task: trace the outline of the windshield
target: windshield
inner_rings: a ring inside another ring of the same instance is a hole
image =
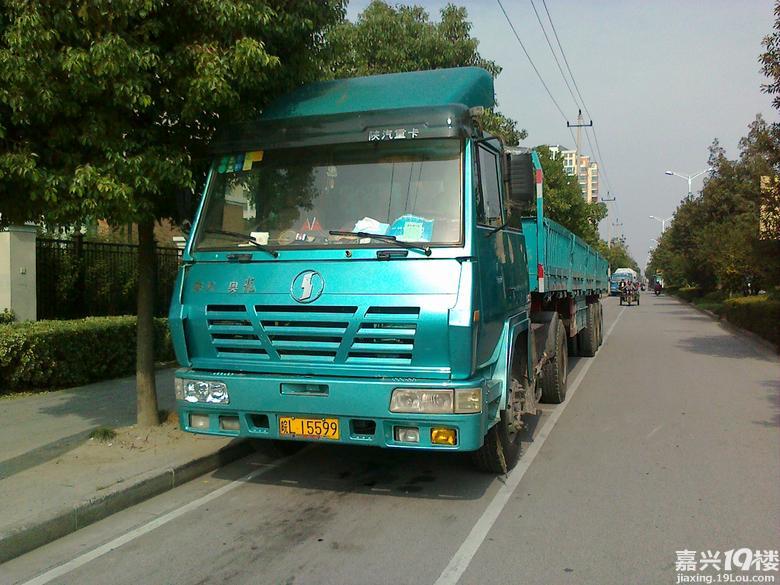
[[[455,139],[424,140],[363,143],[249,152],[221,158],[216,163],[196,241],[197,250],[222,249],[253,246],[250,240],[273,247],[387,246],[387,242],[345,235],[330,235],[330,231],[364,232],[395,236],[398,240],[431,244],[457,244],[461,239],[461,142]]]

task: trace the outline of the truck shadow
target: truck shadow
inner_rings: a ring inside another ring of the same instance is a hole
[[[474,469],[468,453],[427,452],[317,443],[302,450],[277,467],[252,479],[250,483],[275,486],[311,492],[354,493],[376,496],[445,500],[474,500],[482,498],[496,480],[504,482],[505,476],[497,476]],[[531,442],[543,415],[540,411],[536,416],[526,416],[526,425],[521,434],[524,452]],[[266,461],[278,461],[282,457],[272,442],[259,440],[255,446]]]
[[[765,361],[776,361],[777,357],[773,358],[755,348],[746,340],[731,334],[724,335],[696,336],[683,339],[676,345],[685,351],[709,356],[738,359],[750,358]]]
[[[58,436],[56,432],[51,433],[51,441],[35,446],[24,452],[7,459],[0,461],[0,480],[57,458],[76,448],[85,442],[90,431],[98,426],[114,428],[134,424],[136,419],[136,394],[134,376],[90,384],[75,388],[65,389],[46,395],[29,397],[22,400],[40,401],[34,420],[36,424],[47,425],[52,421],[56,423],[66,417],[71,423],[61,425],[62,431]],[[173,369],[164,369],[156,372],[158,403],[161,409],[172,410],[176,407],[173,386]],[[17,420],[3,418],[2,422],[11,425],[19,424]],[[8,403],[10,417],[13,413],[14,402]],[[25,439],[20,424],[20,441]]]

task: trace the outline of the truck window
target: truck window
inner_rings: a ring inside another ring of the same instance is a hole
[[[479,163],[478,216],[478,223],[482,225],[495,226],[503,225],[502,210],[499,187],[498,168],[498,160],[496,154],[481,145],[477,147]]]
[[[246,248],[248,243],[224,233],[243,234],[274,247],[382,247],[387,245],[375,240],[359,240],[355,237],[329,235],[330,231],[361,231],[395,236],[400,240],[452,246],[462,241],[462,142],[457,139],[416,139],[268,150],[222,157],[216,161],[203,213],[197,229],[196,250]]]

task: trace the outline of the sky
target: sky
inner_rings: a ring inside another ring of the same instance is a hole
[[[608,204],[610,217],[599,226],[605,240],[613,223],[613,235],[622,231],[634,258],[644,268],[653,239],[659,236],[662,224],[648,217],[669,218],[687,193],[687,180],[663,174],[668,170],[691,176],[707,168],[708,148],[716,137],[732,159],[737,157],[739,139],[747,133],[747,126],[759,112],[770,122],[778,121],[778,114],[760,88],[764,81],[758,61],[762,38],[772,31],[773,7],[771,0],[598,0],[545,0],[572,71],[593,122],[603,157],[595,157],[606,171],[611,195],[617,202]],[[507,23],[496,0],[452,0],[467,8],[473,36],[480,40],[480,54],[504,67],[495,85],[499,108],[530,133],[524,145],[559,144],[572,148],[574,144],[563,117],[542,86]],[[577,108],[556,65],[529,0],[501,0],[510,19],[556,101],[572,123],[576,122]],[[423,5],[435,20],[446,2],[437,0],[392,3]],[[353,21],[369,0],[350,0],[347,17]],[[555,43],[541,0],[534,0],[554,47]],[[601,197],[606,197],[607,183],[601,174]],[[693,182],[694,193],[701,189],[703,176]],[[592,154],[583,134],[583,153]]]

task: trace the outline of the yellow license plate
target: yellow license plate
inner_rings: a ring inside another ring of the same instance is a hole
[[[279,433],[283,436],[297,436],[302,438],[315,439],[323,439],[338,440],[340,436],[339,429],[339,421],[335,418],[309,418],[287,417],[279,417]]]

